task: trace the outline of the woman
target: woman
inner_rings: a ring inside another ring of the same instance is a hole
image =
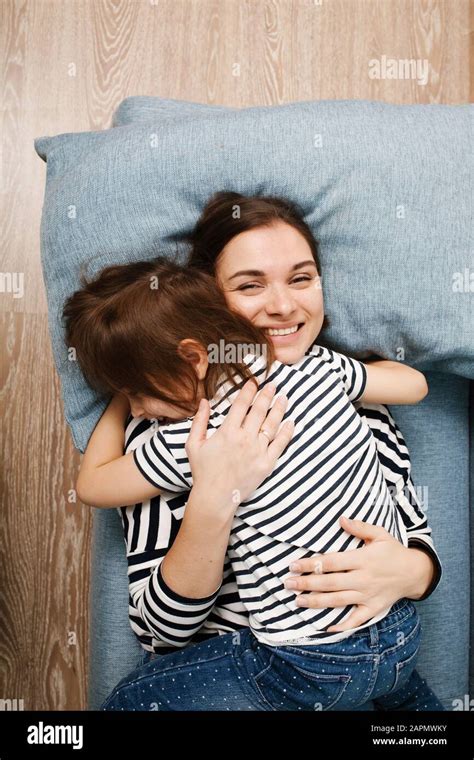
[[[237,474],[234,452],[235,436],[242,434],[237,429],[219,443],[219,462],[215,459],[209,444],[198,438],[207,422],[197,415],[195,434],[188,444],[194,482],[202,485],[191,493],[183,520],[183,501],[180,497],[135,508],[122,508],[129,563],[132,626],[148,652],[141,668],[120,684],[104,709],[150,709],[154,699],[136,703],[144,679],[153,694],[153,674],[213,657],[224,667],[235,643],[223,634],[210,644],[196,644],[147,664],[147,660],[177,647],[220,633],[242,630],[249,625],[227,562],[222,568],[230,525],[218,522],[219,505],[212,502],[212,481],[224,477],[227,483]],[[214,274],[230,306],[269,332],[278,360],[291,365],[310,331],[317,334],[325,325],[322,290],[315,286],[314,264],[320,276],[317,245],[295,208],[280,199],[248,198],[232,193],[218,193],[207,206],[193,233],[190,264]],[[406,597],[414,599],[426,598],[439,581],[440,569],[426,523],[415,521],[407,549],[381,529],[357,521],[354,525],[342,523],[344,529],[367,543],[362,549],[303,561],[297,571],[308,573],[297,580],[297,589],[307,591],[306,600],[308,607],[359,605],[349,619],[332,630],[342,631],[359,626],[390,604]],[[405,498],[404,489],[415,495],[409,472],[409,459],[402,437],[385,407],[371,405],[357,408],[372,428],[388,481],[404,488],[397,491],[399,499]],[[225,667],[212,684],[211,699],[192,709],[225,709],[226,703],[233,709],[276,709],[263,705],[250,693],[232,693],[236,682],[229,677],[229,686],[225,685]],[[128,424],[126,449],[130,450],[141,443],[150,430],[147,420],[135,419]],[[263,455],[260,442],[246,443],[247,462],[238,462],[247,479]],[[131,409],[133,416],[151,416],[144,399],[133,399]],[[186,708],[185,693],[175,693],[172,709]],[[441,709],[438,704],[427,707],[406,704],[401,708],[394,700],[393,705],[400,709]],[[252,399],[249,390],[242,402],[248,405]],[[406,450],[402,460],[393,451]],[[375,709],[370,701],[363,709]],[[159,510],[160,520],[151,518]],[[387,702],[380,709],[391,709]]]

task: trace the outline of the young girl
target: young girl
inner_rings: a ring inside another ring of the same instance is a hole
[[[287,417],[295,422],[294,434],[270,476],[251,494],[228,494],[236,508],[228,550],[253,635],[262,644],[280,653],[300,653],[307,666],[321,645],[350,639],[359,629],[336,633],[327,630],[349,616],[353,606],[305,611],[301,596],[290,589],[292,562],[311,556],[356,548],[358,540],[343,531],[338,522],[341,514],[381,526],[406,546],[407,538],[403,517],[394,505],[379,464],[372,432],[349,403],[358,399],[378,403],[416,403],[428,391],[422,373],[393,362],[362,363],[315,344],[292,366],[274,360],[271,344],[265,334],[245,319],[229,310],[213,277],[160,260],[142,264],[142,276],[131,281],[131,267],[111,267],[71,297],[65,307],[68,346],[75,346],[83,372],[95,388],[123,393],[132,401],[137,394],[145,398],[154,417],[181,421],[160,427],[148,442],[131,453],[99,465],[93,434],[83,460],[77,487],[81,500],[100,506],[118,506],[144,500],[162,491],[177,492],[191,489],[192,481],[185,446],[193,415],[202,396],[210,399],[209,435],[221,425],[244,379],[251,377],[261,391],[271,382],[288,397]],[[143,333],[138,341],[126,328],[130,309],[143,316]],[[419,642],[419,627],[406,635],[414,649],[409,658],[413,667]],[[389,608],[359,628],[370,626],[389,615]],[[392,626],[394,644],[399,643],[400,630]],[[398,649],[405,660],[408,652]],[[116,432],[123,441],[123,429]]]

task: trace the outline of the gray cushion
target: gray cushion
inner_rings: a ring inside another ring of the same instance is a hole
[[[106,402],[91,391],[74,365],[66,364],[59,314],[65,296],[77,287],[79,264],[92,256],[91,273],[115,261],[128,261],[155,255],[156,245],[171,253],[181,234],[190,230],[209,195],[219,189],[286,194],[303,205],[307,219],[322,242],[323,283],[326,307],[333,324],[327,335],[340,351],[376,353],[394,359],[399,346],[405,349],[405,361],[424,370],[437,369],[473,377],[472,295],[466,287],[453,291],[453,275],[469,269],[469,187],[467,163],[470,109],[466,106],[395,106],[357,101],[296,104],[238,112],[219,107],[148,97],[131,97],[122,102],[113,118],[115,130],[38,139],[35,148],[49,163],[42,228],[42,253],[55,357],[62,379],[66,415],[77,446],[83,450]],[[469,579],[469,429],[474,419],[468,413],[469,380],[428,370],[429,396],[418,406],[392,407],[392,412],[405,437],[412,456],[414,482],[428,498],[427,512],[443,567],[443,580],[434,595],[418,605],[424,630],[418,668],[449,709],[468,692]],[[116,683],[137,665],[143,653],[129,626],[126,563],[119,515],[114,511],[95,510],[91,602],[89,708],[97,709]],[[397,219],[396,206],[404,206],[406,219]],[[158,149],[148,146],[152,135],[158,135]],[[76,206],[76,218],[67,217],[67,207]],[[322,135],[322,147],[314,146],[317,134]]]
[[[62,385],[65,413],[76,447],[83,451],[106,403],[86,383],[76,363],[68,360],[60,315],[65,297],[78,288],[80,266],[87,262],[90,275],[110,264],[155,257],[158,252],[172,255],[182,234],[190,231],[211,193],[228,188],[245,193],[282,194],[298,202],[320,243],[325,304],[332,324],[324,336],[337,350],[357,353],[362,359],[373,353],[392,359],[399,358],[420,370],[435,369],[474,378],[474,324],[471,292],[465,289],[465,274],[470,262],[469,222],[472,207],[469,168],[470,106],[419,105],[401,106],[365,101],[322,101],[235,110],[200,108],[198,104],[186,104],[185,117],[179,114],[179,101],[163,119],[165,104],[141,98],[142,121],[135,121],[137,106],[121,104],[114,123],[126,125],[99,132],[73,133],[35,139],[36,152],[48,163],[41,236],[42,263],[48,299],[53,350]],[[454,291],[456,272],[460,277],[460,292]]]

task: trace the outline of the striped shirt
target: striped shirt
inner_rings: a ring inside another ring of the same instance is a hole
[[[436,560],[440,582],[441,568],[431,540],[431,533],[411,482],[409,456],[403,439],[387,409],[380,405],[351,405],[363,393],[366,369],[360,362],[315,345],[296,366],[274,363],[267,379],[263,381],[265,360],[247,355],[246,360],[261,386],[272,380],[289,399],[286,416],[295,419],[295,434],[269,478],[236,510],[221,587],[207,599],[188,599],[173,592],[164,582],[159,567],[178,531],[192,479],[184,447],[192,420],[187,420],[157,429],[145,420],[130,420],[127,430],[126,451],[134,451],[135,461],[146,478],[167,492],[147,503],[121,508],[129,566],[131,625],[145,649],[154,651],[183,646],[200,637],[237,629],[250,624],[257,638],[267,643],[317,643],[344,638],[353,631],[327,634],[323,628],[344,618],[353,607],[318,610],[297,608],[294,603],[296,596],[282,585],[292,559],[360,547],[364,542],[343,532],[337,521],[341,513],[383,526],[405,545],[423,545]],[[209,433],[218,429],[230,407],[232,399],[239,389],[226,381],[212,400]],[[369,625],[387,614],[386,610],[360,627]]]

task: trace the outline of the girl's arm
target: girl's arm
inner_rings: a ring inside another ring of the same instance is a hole
[[[368,403],[393,404],[415,404],[422,400],[428,393],[428,386],[424,375],[413,368],[395,361],[385,360],[379,360],[363,364],[367,373],[365,389],[359,400]]]
[[[107,508],[131,505],[147,500],[160,494],[160,488],[153,478],[159,482],[168,482],[169,478],[155,468],[147,478],[140,471],[135,459],[136,451],[123,455],[124,424],[129,412],[128,401],[120,394],[116,394],[103,414],[92,435],[82,461],[76,488],[80,500],[93,506]],[[249,489],[245,496],[241,490],[241,502],[261,481],[259,467],[249,474],[247,460],[239,452],[239,446],[247,453],[251,444],[255,445],[252,421],[268,411],[268,402],[275,390],[275,386],[268,385],[254,405],[254,414],[249,417],[249,427],[235,432],[235,418],[239,419],[242,426],[243,410],[247,414],[249,401],[254,398],[255,384],[248,381],[240,392],[219,431],[208,440],[201,440],[200,445],[206,444],[205,462],[208,468],[208,459],[214,457],[217,463],[229,436],[236,461],[234,468],[234,478],[241,474]],[[289,432],[293,425],[288,420],[260,459],[260,467],[268,467],[267,475],[271,472],[276,462],[275,453],[283,450],[282,443],[287,445]],[[233,498],[226,471],[211,476],[195,464],[193,471],[193,482],[204,483],[206,487],[228,491],[229,502]],[[280,424],[284,408],[277,402],[274,409],[269,412],[267,422],[275,417]],[[196,414],[187,443],[187,450],[196,437],[191,434],[199,425]],[[251,486],[256,477],[256,485]],[[183,487],[177,490],[187,490]]]
[[[76,486],[77,495],[82,502],[98,507],[107,508],[128,505],[147,500],[160,493],[159,489],[146,480],[137,467],[133,458],[133,452],[123,455],[125,421],[130,411],[128,400],[121,394],[115,394],[93,432],[83,457]]]

